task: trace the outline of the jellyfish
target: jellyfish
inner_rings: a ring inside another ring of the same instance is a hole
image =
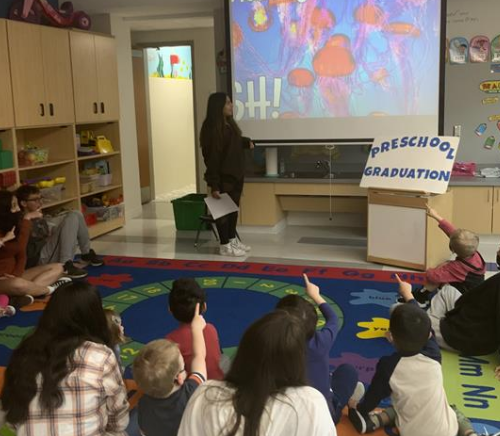
[[[355,20],[361,23],[374,26],[380,26],[384,23],[385,19],[385,15],[383,10],[378,6],[370,2],[359,6],[354,12],[354,16]]]
[[[249,15],[248,20],[248,24],[251,29],[256,32],[263,32],[267,30],[271,26],[272,22],[272,17],[267,9],[259,2],[254,2],[252,5],[252,10]]]
[[[398,35],[416,37],[420,37],[420,31],[417,27],[410,23],[404,22],[392,22],[385,25],[383,29],[385,33],[390,33]]]
[[[292,86],[298,89],[299,99],[300,103],[300,110],[301,114],[308,116],[311,109],[314,97],[314,90],[311,89],[315,81],[314,74],[309,70],[305,68],[297,68],[290,71],[287,77],[288,83]]]
[[[313,62],[313,67],[314,71],[318,77],[318,87],[324,102],[329,110],[336,116],[347,116],[349,113],[349,105],[350,85],[349,76],[356,70],[356,63],[350,48],[350,39],[345,35],[339,34],[331,37],[321,49],[314,55]]]

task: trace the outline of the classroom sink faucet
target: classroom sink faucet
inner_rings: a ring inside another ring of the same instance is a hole
[[[331,166],[329,161],[325,160],[318,160],[315,165],[315,168],[318,169],[323,168],[325,171],[324,177],[327,178],[334,178],[334,175],[331,170]]]

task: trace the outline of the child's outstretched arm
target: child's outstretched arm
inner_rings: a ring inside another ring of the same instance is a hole
[[[201,374],[206,379],[207,375],[206,360],[206,349],[203,331],[206,325],[206,322],[200,312],[200,304],[196,303],[195,312],[191,325],[191,330],[193,338],[193,357],[191,365],[190,372],[196,372]]]
[[[436,220],[438,222],[439,226],[448,237],[455,231],[457,230],[455,226],[451,223],[445,219],[434,209],[427,206],[427,215],[432,218]]]
[[[305,283],[306,293],[314,302],[318,306],[326,302],[322,296],[320,294],[320,290],[318,286],[310,282],[307,275],[303,274],[304,279]]]
[[[316,343],[316,347],[324,348],[329,350],[334,342],[338,332],[338,318],[334,311],[320,294],[320,290],[318,286],[310,282],[307,275],[303,274],[306,289],[306,293],[314,302],[318,307],[325,319],[325,324],[320,331],[317,331],[315,337]]]
[[[414,299],[414,297],[412,293],[412,286],[409,282],[402,281],[398,274],[395,274],[395,276],[399,286],[398,290],[400,295],[402,296],[405,301],[405,302],[409,302]]]

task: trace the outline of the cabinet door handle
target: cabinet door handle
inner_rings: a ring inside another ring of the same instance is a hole
[[[54,116],[54,105],[51,103],[49,103],[49,112],[50,116]]]
[[[45,111],[44,104],[42,103],[40,103],[40,114],[43,118],[45,115]]]
[[[101,113],[105,114],[103,113],[105,113],[105,107],[104,102],[101,102]]]
[[[98,106],[97,102],[94,102],[93,105],[93,113],[96,114],[98,113]]]

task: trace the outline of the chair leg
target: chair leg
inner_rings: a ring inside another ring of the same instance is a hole
[[[196,238],[195,240],[194,247],[196,247],[198,246],[199,238],[201,230],[202,227],[204,223],[200,220],[199,226],[197,232]]]
[[[215,224],[212,221],[210,224],[210,227],[215,237],[217,242],[219,242],[219,239]]]

